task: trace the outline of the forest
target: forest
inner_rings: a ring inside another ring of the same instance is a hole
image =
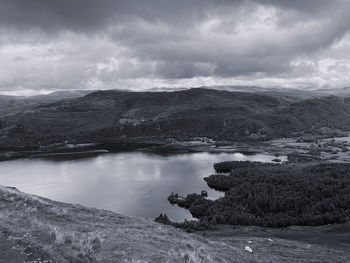
[[[189,210],[194,217],[200,219],[196,224],[206,228],[213,228],[217,224],[242,225],[253,225],[273,227],[285,227],[291,225],[321,225],[348,222],[350,214],[350,164],[328,163],[309,166],[295,166],[288,164],[262,164],[251,162],[225,162],[213,165],[217,172],[231,172],[227,174],[215,174],[205,178],[209,186],[217,190],[225,191],[225,196],[214,201],[206,199],[198,194],[191,194],[183,199],[177,199],[169,195],[169,201]]]

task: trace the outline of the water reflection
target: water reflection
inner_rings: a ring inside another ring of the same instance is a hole
[[[52,160],[32,159],[15,160],[0,163],[0,185],[15,186],[25,192],[42,196],[55,200],[72,203],[78,203],[86,206],[102,208],[129,215],[153,218],[164,212],[173,220],[192,219],[190,213],[186,210],[170,205],[167,201],[167,197],[172,191],[183,195],[204,190],[208,190],[208,198],[215,199],[224,194],[208,188],[203,178],[213,173],[212,163],[230,160],[247,160],[267,162],[272,160],[274,156],[261,154],[251,155],[246,155],[238,153],[221,153],[217,154],[203,153],[196,153],[165,156],[139,152],[119,153],[102,155],[92,158],[56,162]]]

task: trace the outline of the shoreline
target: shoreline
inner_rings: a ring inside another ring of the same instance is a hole
[[[0,149],[0,162],[9,160],[25,158],[36,158],[62,155],[73,156],[82,156],[92,154],[100,154],[133,151],[140,151],[158,154],[172,154],[201,152],[216,153],[240,153],[248,155],[251,154],[269,154],[277,156],[291,156],[290,161],[294,162],[329,161],[350,162],[350,137],[344,134],[334,137],[306,136],[274,139],[261,141],[256,140],[250,141],[217,141],[204,137],[190,138],[178,141],[172,138],[156,137],[145,138],[141,137],[130,138],[129,140],[116,140],[101,142],[92,142],[88,141],[71,144],[67,142],[54,143],[39,147],[33,148],[4,147]]]
[[[102,154],[137,151],[152,153],[162,155],[166,155],[190,153],[202,152],[213,153],[241,153],[247,155],[260,154],[275,155],[277,160],[281,156],[288,156],[288,162],[300,163],[307,162],[331,161],[350,162],[350,151],[341,153],[335,156],[333,151],[337,151],[335,146],[333,150],[321,149],[314,153],[314,143],[297,143],[297,138],[287,138],[285,139],[260,142],[231,142],[227,141],[208,144],[189,144],[185,142],[171,143],[165,143],[164,141],[140,142],[117,142],[93,144],[87,147],[63,148],[53,148],[49,150],[26,150],[20,151],[17,149],[0,150],[0,162],[11,160],[27,158],[37,158],[72,157],[77,159]],[[323,142],[326,143],[336,138],[329,138]]]
[[[182,143],[170,144],[160,142],[156,143],[141,142],[139,143],[132,142],[130,143],[110,143],[96,144],[88,147],[66,148],[54,148],[50,150],[34,150],[30,151],[26,150],[20,151],[18,149],[0,150],[0,162],[10,160],[26,158],[35,158],[61,156],[73,156],[75,155],[80,156],[92,154],[102,154],[133,151],[139,151],[160,154],[170,154],[193,153],[197,152],[220,153],[222,152],[227,153],[232,153],[255,154],[262,153],[269,154],[262,150],[263,149],[252,148],[247,145],[236,145],[232,144],[222,148],[214,144],[186,145]]]

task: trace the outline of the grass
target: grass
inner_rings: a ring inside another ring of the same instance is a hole
[[[322,261],[318,254],[323,255],[342,263],[344,258],[349,258],[350,253],[341,250],[327,249],[315,245],[310,249],[302,242],[279,240],[274,244],[272,256],[270,244],[263,238],[255,238],[254,255],[245,252],[246,241],[234,238],[224,241],[216,238],[210,239],[187,233],[169,226],[165,226],[146,219],[123,216],[112,212],[57,202],[35,196],[25,194],[13,189],[0,186],[0,239],[0,244],[4,244],[5,251],[0,249],[0,259],[6,259],[7,255],[22,257],[27,262],[89,263],[94,262],[108,263],[125,262],[164,262],[173,263],[177,262],[190,263],[225,262],[290,262],[291,253],[297,250],[295,262],[309,262]],[[6,263],[12,263],[9,259]]]

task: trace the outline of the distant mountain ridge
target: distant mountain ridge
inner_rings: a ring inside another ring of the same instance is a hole
[[[31,96],[18,96],[4,95],[0,95],[0,114],[17,112],[25,109],[34,105],[47,103],[67,99],[82,97],[94,91],[90,90],[66,90],[64,91],[56,91],[48,94],[44,94]]]
[[[134,138],[165,138],[172,137],[180,139],[202,136],[208,137],[218,140],[263,140],[282,137],[299,136],[306,133],[317,134],[350,130],[350,99],[331,96],[313,97],[294,96],[278,93],[271,94],[267,93],[242,92],[200,88],[169,92],[135,92],[116,90],[95,91],[83,96],[64,99],[41,101],[37,103],[32,100],[28,105],[23,105],[13,112],[9,112],[9,107],[4,109],[0,108],[0,130],[1,146],[19,145],[58,142],[66,140],[83,141],[92,141],[96,142],[126,140]]]
[[[159,87],[151,88],[144,91],[153,92],[170,92],[186,90],[193,88],[211,89],[215,90],[239,92],[259,93],[263,94],[279,96],[279,95],[292,96],[307,99],[319,97],[329,96],[350,97],[350,87],[336,88],[328,88],[310,89],[294,88],[272,87],[266,87],[247,85],[222,85],[220,86],[210,86],[188,87],[178,87],[174,88],[164,87]]]

